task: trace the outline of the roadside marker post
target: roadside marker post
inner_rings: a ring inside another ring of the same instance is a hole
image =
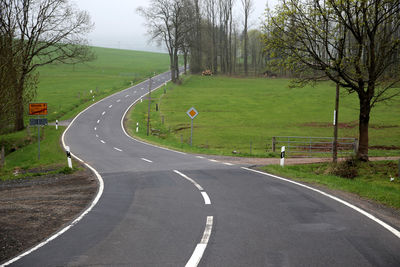
[[[190,146],[192,146],[193,129],[193,119],[198,115],[198,111],[193,107],[192,107],[186,112],[187,114],[191,119],[191,131],[190,142]]]
[[[58,120],[56,120],[56,124],[55,127],[56,125],[56,130],[58,130]]]
[[[139,127],[139,123],[137,121],[136,126],[136,133],[138,133]]]
[[[68,167],[72,169],[72,162],[71,158],[70,147],[68,146],[64,147],[66,148],[66,152],[68,164]]]
[[[284,167],[285,155],[285,146],[282,146],[281,150],[281,154],[280,165],[282,167]]]

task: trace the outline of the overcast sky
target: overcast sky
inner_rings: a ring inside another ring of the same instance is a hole
[[[137,7],[141,6],[148,7],[150,1],[146,0],[71,0],[76,4],[79,9],[88,11],[95,26],[94,30],[89,34],[88,38],[91,45],[96,46],[147,51],[166,51],[165,49],[157,47],[155,44],[148,44],[148,38],[146,35],[146,29],[144,25],[144,19],[136,13]],[[267,2],[270,8],[276,4],[278,0],[253,0],[254,4],[254,8],[250,19],[252,28],[256,28],[260,23],[260,19],[265,9]],[[234,18],[243,20],[241,4],[241,0],[236,0],[235,3],[236,8],[234,14]]]

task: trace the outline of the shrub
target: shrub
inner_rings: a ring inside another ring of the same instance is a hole
[[[350,158],[344,161],[340,162],[333,166],[329,172],[334,175],[349,179],[352,179],[358,176],[358,171],[359,163],[357,159],[353,157]]]

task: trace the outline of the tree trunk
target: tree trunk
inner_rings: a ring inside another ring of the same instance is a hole
[[[17,85],[18,89],[15,92],[15,100],[14,98],[15,104],[14,102],[15,108],[15,120],[14,127],[15,131],[19,131],[24,129],[24,110],[23,91],[23,83],[19,83],[21,84]]]
[[[359,96],[360,98],[360,105],[359,126],[359,145],[357,153],[357,159],[364,161],[368,161],[368,155],[369,141],[368,134],[370,115],[371,106],[370,105],[370,101],[366,98],[368,97],[363,97]]]

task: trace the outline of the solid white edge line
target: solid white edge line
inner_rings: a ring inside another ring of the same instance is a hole
[[[205,229],[201,241],[197,244],[195,249],[192,255],[189,260],[186,264],[185,267],[197,267],[200,262],[201,259],[207,246],[208,242],[212,232],[213,222],[213,216],[207,216],[207,220]]]
[[[17,261],[23,257],[37,250],[58,237],[64,233],[81,220],[86,215],[91,211],[98,202],[102,195],[104,190],[104,182],[100,174],[94,168],[72,153],[71,152],[71,156],[84,164],[95,174],[98,181],[99,185],[98,191],[96,196],[93,200],[90,206],[84,211],[74,220],[70,224],[63,228],[59,231],[42,242],[20,254],[6,262],[1,265],[0,266],[6,266],[11,264]],[[71,122],[63,133],[61,139],[64,150],[66,150],[65,135],[71,126],[78,117],[87,110],[96,104],[108,98],[108,97],[100,100],[94,103],[79,113]]]
[[[125,111],[121,119],[121,127],[125,135],[129,138],[133,140],[142,144],[143,144],[161,149],[173,152],[184,155],[186,155],[186,153],[170,149],[152,144],[141,141],[129,135],[126,131],[123,124],[124,118],[125,118],[127,113],[131,107],[137,103],[140,99],[148,94],[148,91],[147,93],[141,96],[132,103]],[[161,85],[151,90],[151,92],[158,89],[164,85]],[[166,81],[167,82],[171,81],[170,80],[170,79]]]
[[[145,158],[141,158],[142,160],[147,162],[151,163],[154,162],[150,160]]]
[[[211,203],[210,199],[207,193],[203,191],[201,193],[204,199],[205,205],[210,205]]]
[[[393,234],[397,237],[400,238],[400,231],[399,231],[381,220],[377,218],[373,215],[354,205],[350,203],[339,198],[314,188],[288,179],[264,172],[255,170],[248,168],[244,167],[240,167],[243,169],[260,174],[284,181],[303,187],[321,194],[334,200],[341,203],[346,206],[358,212],[377,223]]]
[[[204,189],[194,180],[186,175],[182,173],[177,170],[173,170],[173,171],[189,181],[195,185],[198,189],[198,190],[203,191]]]
[[[122,150],[118,148],[114,147],[112,147],[116,150],[122,152]]]

